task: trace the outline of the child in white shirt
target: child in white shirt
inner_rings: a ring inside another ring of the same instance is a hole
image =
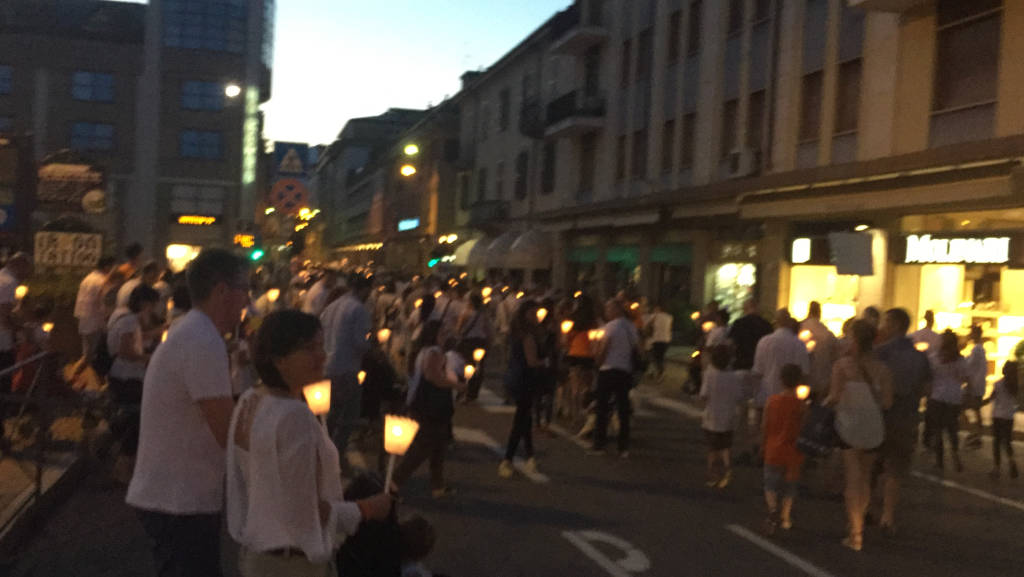
[[[1018,478],[1018,469],[1013,455],[1012,438],[1015,412],[1018,410],[1017,397],[1019,389],[1019,364],[1014,361],[1007,361],[1003,368],[1003,378],[995,383],[992,394],[985,402],[993,402],[992,412],[993,448],[994,467],[991,473],[992,479],[998,479],[1000,475],[1001,455],[1004,450],[1009,460],[1009,470],[1010,478]]]
[[[708,480],[707,486],[721,489],[727,486],[731,478],[730,452],[737,419],[737,407],[745,399],[744,372],[728,370],[732,355],[731,347],[725,343],[710,348],[710,366],[702,375],[702,385],[699,396],[704,403],[702,426],[708,446],[707,467]]]

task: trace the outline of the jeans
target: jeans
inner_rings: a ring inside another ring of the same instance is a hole
[[[357,427],[361,415],[362,405],[362,389],[359,383],[357,373],[347,373],[342,375],[331,376],[331,408],[327,418],[327,427],[333,441],[339,453],[342,463],[347,463],[346,456],[346,451],[349,438]]]
[[[444,488],[444,460],[448,442],[450,438],[450,423],[446,422],[439,423],[421,422],[419,431],[413,441],[402,460],[395,469],[393,477],[394,483],[400,487],[414,474],[424,461],[429,461],[429,465],[432,489],[438,490]]]
[[[152,511],[138,510],[138,515],[147,535],[153,540],[153,554],[158,577],[222,577],[220,553],[221,514],[174,515]]]
[[[1004,451],[1012,463],[1013,456],[1012,437],[1013,427],[1014,423],[1013,419],[1006,419],[992,418],[992,428],[994,437],[993,444],[993,456],[995,468],[998,468],[1001,464],[1001,453]]]
[[[629,392],[632,387],[632,376],[626,371],[611,369],[598,372],[596,393],[597,401],[597,412],[594,448],[600,450],[605,447],[607,440],[607,429],[610,418],[610,400],[614,396],[619,419],[619,429],[618,448],[620,452],[628,451],[630,438],[630,422],[631,410]]]
[[[516,401],[516,410],[506,449],[505,459],[511,461],[515,457],[520,441],[523,442],[527,458],[532,458],[534,454],[532,427],[533,394],[529,391],[522,391]]]
[[[948,436],[952,447],[953,454],[957,456],[959,447],[959,421],[961,406],[929,399],[927,406],[926,417],[931,426],[929,427],[934,445],[937,464],[941,465],[944,461],[944,449],[943,432]]]

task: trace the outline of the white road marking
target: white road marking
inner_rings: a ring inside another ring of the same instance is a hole
[[[791,566],[798,569],[813,577],[835,577],[832,573],[820,568],[772,542],[765,539],[742,526],[733,524],[726,527],[729,531],[777,557]]]
[[[566,531],[562,533],[563,537],[575,546],[585,555],[597,564],[613,577],[627,577],[648,571],[651,567],[651,562],[645,554],[628,542],[622,539],[600,531],[592,530],[588,531]],[[591,543],[601,543],[615,547],[623,552],[625,556],[618,560],[612,560],[595,547]]]
[[[481,445],[486,447],[500,457],[504,457],[505,448],[492,437],[484,431],[477,429],[458,427],[454,427],[454,434],[456,441],[466,443]],[[516,459],[513,463],[514,468],[521,474],[534,483],[545,484],[550,482],[550,478],[543,474],[538,472],[528,472],[522,460]]]
[[[673,412],[682,416],[694,419],[701,419],[704,413],[699,409],[685,402],[658,396],[643,396],[644,400],[651,405]]]
[[[969,494],[979,498],[994,502],[1001,505],[1021,511],[1024,511],[1024,502],[1017,500],[1003,497],[978,489],[961,484],[951,480],[939,478],[934,476],[917,471],[912,471],[911,474],[916,477],[945,487],[958,490]]]

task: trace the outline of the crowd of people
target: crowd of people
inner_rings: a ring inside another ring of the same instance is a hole
[[[515,408],[504,457],[496,466],[501,479],[539,471],[534,439],[558,419],[578,427],[594,455],[606,454],[609,434],[617,436],[617,457],[630,459],[632,391],[640,381],[663,382],[674,317],[660,307],[619,294],[599,304],[584,290],[565,296],[540,286],[528,289],[497,279],[473,281],[467,275],[400,278],[382,271],[317,269],[295,258],[287,268],[251,268],[246,260],[222,250],[204,250],[183,274],[162,274],[133,248],[121,266],[106,258],[82,282],[76,307],[83,347],[78,373],[89,367],[106,377],[111,396],[123,409],[121,450],[130,472],[127,501],[139,510],[162,575],[218,575],[221,517],[239,548],[243,575],[359,575],[390,560],[395,575],[429,575],[420,563],[433,545],[432,529],[424,519],[399,520],[393,498],[427,461],[432,497],[445,499],[453,493],[445,477],[445,458],[453,442],[453,418],[459,404],[477,402],[485,375],[500,376],[499,397]],[[980,330],[971,331],[972,348],[965,358],[954,333],[935,333],[930,312],[924,329],[910,334],[911,319],[904,309],[869,310],[848,322],[837,337],[821,321],[821,306],[812,302],[806,320],[798,321],[784,308],[768,323],[750,301],[734,322],[714,303],[693,316],[703,333],[691,366],[689,390],[705,404],[702,425],[708,445],[708,486],[723,489],[731,483],[733,460],[763,463],[767,532],[790,529],[798,481],[811,462],[825,470],[833,460],[842,463],[848,532],[845,545],[861,550],[865,520],[875,499],[880,502],[879,524],[888,532],[895,531],[895,507],[915,449],[922,398],[926,399],[924,439],[942,468],[949,440],[954,468],[961,470],[958,430],[965,410],[975,415],[969,444],[980,442],[980,407],[992,403],[995,478],[1005,454],[1010,477],[1018,476],[1010,442],[1019,389],[1016,363],[1007,363],[1003,378],[989,390]],[[419,431],[386,488],[378,475],[365,479],[347,459],[354,438],[378,450],[377,474],[385,467],[383,414],[407,414],[419,422]],[[322,424],[304,401],[303,387],[329,379],[332,405]],[[357,497],[341,483],[356,477]]]

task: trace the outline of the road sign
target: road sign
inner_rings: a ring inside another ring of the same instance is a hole
[[[103,248],[102,235],[91,233],[37,232],[35,236],[34,258],[36,265],[49,266],[80,267],[95,267],[102,253]]]
[[[297,213],[299,209],[307,206],[309,202],[309,192],[304,182],[296,178],[282,178],[277,181],[272,188],[269,200],[272,205],[279,211],[284,214],[292,214]]]
[[[277,142],[274,149],[274,174],[275,178],[280,178],[285,176],[298,177],[303,177],[307,176],[308,168],[309,146],[303,143]]]

